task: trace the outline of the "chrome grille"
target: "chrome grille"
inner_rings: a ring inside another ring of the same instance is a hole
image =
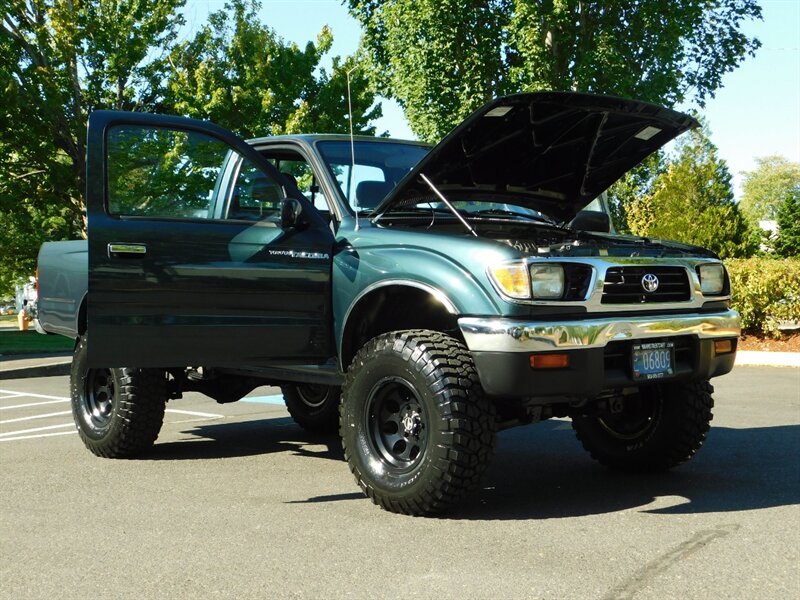
[[[610,267],[606,273],[601,301],[602,304],[626,304],[659,303],[687,301],[692,297],[689,280],[685,267],[658,267],[654,266],[644,267]],[[655,275],[658,279],[658,287],[655,291],[647,292],[642,285],[642,278],[646,275]]]

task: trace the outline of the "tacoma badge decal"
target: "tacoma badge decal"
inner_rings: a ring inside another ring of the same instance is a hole
[[[285,256],[293,258],[312,259],[328,259],[329,257],[328,253],[313,252],[289,250],[275,250],[269,249],[268,251],[271,256]]]
[[[641,280],[641,285],[644,290],[649,293],[653,293],[658,289],[659,285],[659,281],[656,275],[649,273],[643,276]]]

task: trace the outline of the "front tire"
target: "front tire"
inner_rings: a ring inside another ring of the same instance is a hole
[[[343,388],[340,428],[345,457],[361,489],[376,504],[389,511],[414,515],[430,514],[450,507],[478,484],[492,453],[496,427],[494,406],[484,395],[469,352],[460,342],[444,334],[426,330],[410,330],[384,334],[368,342],[357,354],[348,371]]]
[[[73,357],[70,380],[72,413],[80,438],[88,449],[97,456],[109,458],[127,458],[132,457],[151,447],[157,438],[163,422],[167,393],[165,372],[154,369],[138,369],[128,368],[96,369],[87,367],[87,343],[85,334],[78,340]]]
[[[663,471],[690,460],[703,444],[712,419],[713,397],[713,388],[708,381],[691,383],[677,383],[643,386],[636,395],[624,398],[623,410],[618,413],[607,413],[603,415],[584,415],[573,418],[573,427],[579,440],[592,457],[608,467],[624,471],[643,472]]]
[[[323,434],[335,433],[338,429],[339,423],[339,407],[341,396],[341,388],[334,386],[311,384],[293,384],[281,386],[281,389],[287,409],[294,421],[304,429],[311,432]]]

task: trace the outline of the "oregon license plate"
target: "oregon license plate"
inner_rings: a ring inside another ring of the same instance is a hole
[[[651,342],[632,345],[632,367],[634,380],[653,380],[672,376],[674,372],[674,342]]]

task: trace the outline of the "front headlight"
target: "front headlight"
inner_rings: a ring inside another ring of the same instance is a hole
[[[725,280],[725,271],[722,264],[708,264],[698,266],[698,274],[701,285],[701,290],[704,295],[717,295],[721,294],[724,288]]]
[[[529,299],[531,295],[530,279],[526,263],[508,263],[502,265],[491,267],[489,270],[490,274],[496,285],[505,295],[517,299]]]
[[[534,299],[559,299],[563,296],[565,279],[563,266],[556,264],[531,264],[530,269],[531,285]]]

